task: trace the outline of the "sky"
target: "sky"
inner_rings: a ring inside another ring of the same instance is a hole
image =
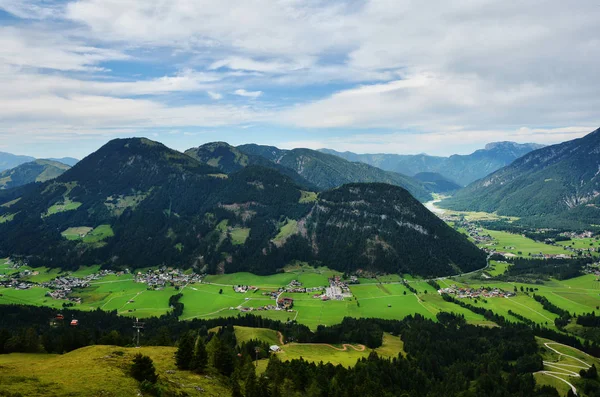
[[[282,147],[330,148],[365,153],[426,153],[434,155],[466,154],[490,142],[506,140],[552,144],[582,136],[600,127],[600,88],[598,66],[600,62],[599,1],[530,0],[523,2],[500,0],[413,1],[401,0],[89,0],[67,1],[41,0],[0,0],[0,151],[44,157],[72,156],[81,158],[115,137],[146,136],[181,151],[211,141],[226,141],[234,145],[251,142]]]

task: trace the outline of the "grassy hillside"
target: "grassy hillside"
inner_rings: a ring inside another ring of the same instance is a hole
[[[22,164],[14,168],[0,172],[0,189],[8,189],[18,187],[29,183],[38,182],[44,182],[55,178],[61,175],[71,167],[60,162],[49,160],[34,160],[34,161]]]
[[[25,396],[100,396],[113,397],[139,396],[139,386],[137,381],[128,375],[128,370],[134,355],[140,353],[151,357],[159,375],[159,383],[174,393],[185,393],[190,396],[226,396],[231,392],[216,378],[197,375],[190,372],[177,370],[173,357],[176,349],[171,347],[157,347],[127,348],[115,346],[89,346],[62,355],[14,353],[0,356],[0,393],[13,393]]]

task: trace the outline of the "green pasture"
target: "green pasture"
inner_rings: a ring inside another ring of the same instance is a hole
[[[250,232],[250,228],[233,228],[230,232],[232,244],[237,245],[243,245],[249,236]]]
[[[510,253],[521,256],[526,256],[543,253],[544,254],[570,254],[570,252],[566,250],[561,246],[554,246],[532,240],[521,235],[501,231],[497,231],[484,229],[482,234],[488,234],[493,238],[495,243],[492,247],[498,251]]]
[[[298,228],[297,227],[297,221],[292,219],[290,220],[288,219],[284,225],[280,227],[280,228],[278,233],[273,240],[274,242],[278,242],[283,241],[292,235],[297,232]]]
[[[597,238],[583,238],[581,239],[573,239],[568,241],[564,241],[556,242],[556,244],[563,246],[570,246],[576,249],[585,249],[594,248],[597,250],[600,246],[600,240]]]
[[[70,199],[66,198],[65,197],[64,202],[63,202],[59,204],[55,204],[48,208],[47,212],[41,217],[46,217],[57,213],[75,210],[79,208],[82,204],[83,203],[71,201]]]
[[[490,276],[495,277],[501,275],[503,275],[508,269],[511,265],[510,263],[494,261],[490,261],[490,266],[486,271]]]

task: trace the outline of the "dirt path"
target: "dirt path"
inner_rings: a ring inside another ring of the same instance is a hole
[[[348,344],[342,344],[342,348],[336,347],[330,344],[318,343],[291,343],[286,346],[295,345],[303,345],[322,346],[326,346],[338,351],[347,351],[349,347],[353,349],[353,350],[361,352],[366,350],[366,346],[361,344],[356,345]],[[285,346],[283,334],[279,331],[277,331],[278,338],[281,346]]]
[[[544,366],[551,368],[553,370],[546,370],[538,371],[537,373],[552,377],[566,383],[571,389],[576,396],[577,394],[577,390],[575,386],[564,378],[562,377],[570,377],[579,378],[580,376],[577,370],[580,369],[587,369],[591,367],[589,364],[582,360],[570,355],[562,353],[551,347],[550,345],[555,345],[568,347],[576,350],[575,348],[555,342],[548,342],[543,345],[548,349],[559,355],[559,360],[561,356],[567,357],[583,364],[583,366],[579,366],[570,364],[565,364],[548,361],[543,361]],[[580,352],[587,355],[588,354],[578,350]]]

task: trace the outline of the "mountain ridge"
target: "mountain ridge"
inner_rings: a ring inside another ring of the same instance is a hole
[[[330,149],[319,149],[319,151],[339,156],[352,161],[360,161],[390,171],[400,172],[406,175],[413,176],[421,172],[435,172],[464,186],[487,175],[492,172],[509,164],[516,159],[529,152],[544,146],[533,143],[527,143],[523,144],[507,141],[487,143],[485,148],[477,150],[468,155],[434,156],[424,154],[406,155],[382,153],[376,154],[359,154],[351,152],[340,152]]]
[[[600,128],[583,137],[535,150],[488,176],[471,184],[457,193],[454,197],[439,203],[444,207],[454,209],[470,209],[491,212],[496,211],[500,214],[524,217],[536,217],[553,216],[576,221],[585,221],[596,224],[600,219],[600,161],[598,155],[600,151]]]
[[[0,257],[26,258],[28,264],[51,267],[75,268],[83,264],[98,264],[112,268],[133,268],[164,265],[190,267],[211,273],[249,271],[259,274],[272,274],[292,261],[299,260],[317,265],[324,263],[338,270],[351,271],[358,269],[405,272],[427,276],[447,275],[484,267],[485,254],[430,212],[403,188],[380,183],[350,184],[317,194],[303,189],[291,178],[272,168],[250,165],[230,174],[148,139],[131,138],[112,140],[54,180],[10,190],[0,196]],[[104,231],[93,241],[82,240],[76,231],[83,227]]]

